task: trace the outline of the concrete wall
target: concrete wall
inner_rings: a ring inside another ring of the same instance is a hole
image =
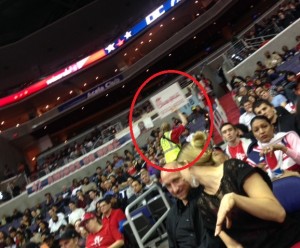
[[[281,49],[283,45],[287,45],[289,49],[290,48],[294,47],[297,43],[295,39],[296,36],[300,35],[300,19],[299,19],[267,43],[266,45],[259,49],[245,60],[231,70],[227,72],[228,76],[235,74],[235,75],[244,77],[248,75],[252,76],[253,75],[256,68],[256,61],[260,61],[264,62],[265,59],[264,54],[265,51],[270,51],[271,53],[274,51],[278,51],[276,52],[282,53]]]

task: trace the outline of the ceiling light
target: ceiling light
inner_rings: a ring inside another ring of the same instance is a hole
[[[84,110],[84,107],[82,107],[81,110]]]
[[[2,121],[1,124],[2,125],[6,122],[4,121]]]
[[[57,97],[57,101],[60,100],[60,97]]]
[[[196,0],[195,3],[196,5],[198,2],[198,0]]]
[[[196,16],[199,16],[201,14],[197,13]]]
[[[115,69],[115,72],[119,71],[117,70],[119,69]]]
[[[98,80],[98,78],[100,77],[96,76],[96,80]]]
[[[71,94],[73,93],[73,90],[72,90],[68,93]]]
[[[123,85],[122,88],[125,88],[125,85]]]
[[[64,143],[66,144],[68,141],[69,140],[65,140]]]
[[[216,25],[216,22],[212,23],[215,25]]]
[[[47,106],[44,108],[48,109],[49,107],[49,105],[45,105]]]
[[[138,51],[138,48],[135,48],[135,51]]]
[[[149,72],[149,69],[147,69],[146,72]]]
[[[127,53],[124,53],[124,56],[127,56]]]
[[[150,38],[149,43],[152,41]]]
[[[140,44],[143,44],[144,42],[142,40]]]
[[[44,130],[47,129],[47,126],[44,126]]]
[[[194,36],[193,39],[196,39],[198,37]]]
[[[34,157],[33,156],[32,161],[35,161],[36,158]]]
[[[152,36],[152,33],[149,33],[149,36]]]
[[[161,24],[160,27],[163,27],[163,24]]]
[[[87,86],[87,83],[84,83],[83,87],[84,85],[84,87]]]
[[[171,52],[168,56],[170,57],[172,55]]]
[[[107,92],[106,97],[109,95]]]
[[[19,127],[20,124],[18,123],[17,122],[16,127]]]
[[[175,20],[175,17],[172,17],[172,21]]]

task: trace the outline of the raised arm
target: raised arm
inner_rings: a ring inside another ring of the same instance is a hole
[[[189,123],[188,122],[187,118],[182,114],[183,113],[178,110],[177,113],[181,121],[183,126],[185,126]]]

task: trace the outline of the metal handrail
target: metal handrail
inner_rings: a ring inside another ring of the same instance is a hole
[[[156,184],[152,186],[144,193],[127,206],[125,210],[125,214],[128,222],[132,230],[134,236],[140,248],[143,248],[144,246],[145,241],[149,238],[152,233],[157,230],[158,227],[163,221],[167,216],[170,206],[165,195],[160,187]],[[145,235],[141,238],[132,220],[132,216],[130,214],[130,210],[138,203],[142,202],[148,194],[149,195],[153,190],[157,190],[162,198],[164,203],[167,208],[167,210],[156,222],[148,231]]]

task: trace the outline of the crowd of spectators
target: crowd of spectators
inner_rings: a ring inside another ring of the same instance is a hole
[[[87,137],[83,138],[83,141],[76,141],[71,144],[67,144],[57,151],[56,151],[49,155],[45,156],[42,154],[38,156],[37,163],[37,172],[40,172],[38,176],[42,176],[76,159],[89,152],[93,149],[100,146],[113,139],[116,134],[128,126],[128,123],[121,123],[119,118],[116,122],[108,123],[100,127],[96,127]],[[138,121],[144,114],[152,112],[153,108],[149,101],[147,101],[139,107],[134,110],[133,116],[133,120]]]
[[[242,37],[242,43],[239,39],[235,38],[232,41],[233,44],[231,49],[228,52],[229,59],[231,60],[234,65],[238,64],[249,56],[258,49],[264,45],[277,34],[286,28],[300,17],[300,1],[296,0],[294,1],[290,1],[279,6],[276,12],[269,17],[261,21],[256,23],[252,29]],[[263,39],[256,39],[261,37]]]
[[[235,92],[234,97],[236,102],[240,108],[240,116],[238,125],[233,125],[237,123],[225,123],[221,128],[221,132],[223,139],[226,143],[226,153],[231,157],[241,159],[248,162],[250,165],[260,167],[267,171],[269,175],[272,179],[283,176],[298,175],[300,171],[298,166],[300,153],[298,154],[297,147],[300,143],[300,124],[298,116],[299,109],[295,108],[299,102],[300,70],[295,69],[299,63],[299,44],[294,48],[289,49],[285,46],[282,47],[282,52],[265,52],[265,62],[258,61],[256,70],[254,75],[245,78],[238,76],[234,76],[230,83]],[[281,71],[281,68],[285,68],[285,63],[290,63],[289,68],[294,71]],[[274,153],[275,162],[271,165],[271,159],[269,152]],[[299,35],[295,38],[299,41]]]
[[[86,212],[91,213],[98,218],[103,220],[102,225],[106,225],[104,218],[105,214],[103,205],[107,205],[114,209],[118,210],[123,219],[125,218],[124,211],[127,205],[145,192],[155,183],[160,184],[160,171],[151,166],[145,161],[141,157],[133,148],[131,151],[125,150],[123,155],[114,154],[113,161],[106,161],[104,165],[97,168],[95,174],[90,177],[86,177],[78,179],[74,178],[71,185],[63,186],[61,192],[54,197],[49,193],[45,194],[45,201],[31,209],[27,209],[22,213],[15,209],[13,216],[7,216],[3,215],[1,223],[2,227],[3,242],[0,243],[0,247],[3,247],[13,240],[17,247],[22,247],[22,244],[31,241],[42,244],[49,247],[55,247],[52,243],[57,239],[62,232],[69,228],[76,228],[78,235],[81,235],[82,247],[84,247],[84,241],[87,233],[85,229],[78,227],[81,219]],[[141,148],[144,154],[151,162],[161,166],[165,164],[164,155],[160,143],[161,134],[159,128],[154,128],[145,145]],[[192,113],[188,118],[188,124],[193,124],[198,117],[203,115],[206,116],[207,112],[198,106],[192,106]],[[189,134],[187,124],[187,131],[181,136],[181,141],[185,142]],[[146,202],[155,196],[157,193],[155,191],[145,198]],[[174,117],[172,126],[180,125],[180,120]]]
[[[263,22],[259,23],[256,23],[253,28],[253,29],[249,31],[250,32],[246,34],[244,38],[247,39],[251,39],[259,37],[264,36],[275,34],[283,30],[300,17],[300,2],[297,0],[295,1],[291,1],[283,4],[278,8],[276,13],[272,14],[272,16],[261,21]]]

